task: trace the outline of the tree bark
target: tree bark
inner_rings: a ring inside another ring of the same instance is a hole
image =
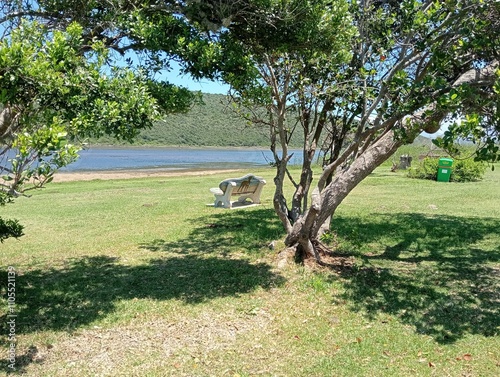
[[[316,248],[319,239],[324,232],[329,229],[330,222],[337,208],[352,190],[377,167],[393,155],[399,147],[412,142],[424,128],[438,126],[447,114],[446,110],[441,110],[433,103],[420,109],[413,114],[387,123],[384,133],[376,139],[370,140],[366,147],[357,155],[348,167],[342,168],[336,163],[326,169],[311,195],[311,207],[288,230],[285,244],[290,247],[295,246],[298,254],[304,253],[307,257],[312,257],[321,262],[319,254]],[[499,65],[496,60],[481,69],[474,69],[464,72],[450,87],[455,88],[463,84],[478,85],[491,85],[495,78],[495,73]],[[403,128],[404,137],[397,137],[395,127],[397,120]],[[328,172],[334,171],[332,167],[336,167],[336,172],[327,185]]]
[[[12,133],[17,119],[10,106],[5,106],[0,112],[0,143],[4,143],[6,139],[10,137]]]

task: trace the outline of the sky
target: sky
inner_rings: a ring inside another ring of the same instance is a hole
[[[198,81],[193,79],[188,75],[181,75],[179,72],[179,66],[172,62],[171,61],[172,70],[164,75],[166,80],[171,83],[176,85],[185,87],[193,91],[200,91],[204,93],[215,94],[227,94],[229,90],[229,85],[218,82],[211,81],[206,79]]]

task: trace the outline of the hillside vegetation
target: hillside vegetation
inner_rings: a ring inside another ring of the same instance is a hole
[[[148,130],[143,130],[135,140],[133,145],[158,146],[219,147],[269,147],[269,140],[268,129],[264,126],[259,127],[246,121],[237,115],[228,100],[227,96],[219,94],[203,94],[202,103],[194,105],[188,113],[171,115]],[[421,154],[427,154],[433,149],[431,140],[420,135],[410,147],[402,147],[399,154],[409,154],[416,158]],[[131,145],[125,141],[118,141],[109,137],[103,137],[96,140],[90,140],[91,145]],[[291,147],[296,148],[301,148],[301,133],[297,130],[292,140]]]
[[[268,129],[264,127],[260,128],[250,124],[235,114],[225,95],[213,94],[203,94],[203,103],[194,105],[189,112],[182,114],[170,115],[151,129],[143,131],[133,144],[139,145],[188,146],[216,146],[244,147],[269,146]],[[119,143],[110,138],[104,137],[91,142],[98,144],[115,144]]]

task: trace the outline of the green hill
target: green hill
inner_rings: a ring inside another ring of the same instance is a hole
[[[265,147],[269,146],[268,131],[265,127],[259,128],[254,125],[250,125],[234,113],[225,95],[211,94],[203,94],[203,104],[194,105],[190,111],[184,114],[170,115],[151,129],[142,132],[133,144],[138,145],[185,146],[211,146],[254,147],[260,146]],[[118,144],[112,138],[104,137],[92,142],[98,144]]]
[[[194,105],[188,113],[170,115],[150,129],[142,131],[135,141],[134,145],[170,146],[219,147],[269,147],[269,130],[264,126],[260,127],[248,123],[236,115],[228,101],[227,96],[218,94],[203,94],[203,103]],[[110,137],[103,137],[97,140],[90,140],[91,144],[98,145],[118,145],[121,143]],[[420,146],[427,147],[431,144],[430,139],[419,136],[415,143]],[[301,147],[300,134],[290,145],[294,147]]]

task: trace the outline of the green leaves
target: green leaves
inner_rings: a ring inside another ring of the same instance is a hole
[[[500,129],[497,124],[493,123],[491,118],[477,113],[468,114],[462,119],[451,124],[442,137],[437,138],[434,142],[436,145],[448,151],[451,155],[455,155],[459,152],[458,143],[469,143],[475,146],[476,152],[474,158],[477,161],[495,162],[500,160],[500,150],[499,146],[500,140]]]
[[[13,144],[13,148],[17,151],[16,157],[10,159],[11,173],[6,181],[13,181],[12,189],[22,191],[24,186],[31,180],[37,181],[32,183],[35,187],[39,187],[47,182],[52,176],[56,170],[73,162],[78,158],[78,152],[80,148],[68,143],[66,130],[60,123],[58,119],[54,119],[54,124],[50,127],[42,127],[31,133],[26,132],[18,135]]]
[[[18,238],[24,235],[24,226],[20,224],[17,220],[8,219],[4,219],[0,216],[0,242],[2,244],[5,239],[13,237],[14,238]]]
[[[173,54],[190,59],[201,56],[205,59],[204,65],[212,65],[218,52],[206,38],[202,38],[186,20],[173,12],[165,11],[170,5],[158,12],[152,10],[150,2],[141,2],[140,7],[135,7],[132,3],[89,1],[44,1],[8,3],[0,9],[0,19],[3,37],[0,41],[0,146],[0,154],[14,156],[0,162],[0,169],[5,177],[0,183],[0,192],[10,197],[22,195],[29,190],[41,187],[52,180],[54,172],[72,162],[78,157],[79,144],[87,138],[107,135],[120,140],[131,141],[142,129],[149,128],[165,114],[186,111],[197,98],[195,94],[164,82],[157,82],[152,79],[163,65],[168,66],[164,59],[163,52],[170,58]],[[108,52],[113,49],[121,54],[134,49],[147,56],[144,64],[128,59],[129,68],[124,68],[120,58]],[[38,19],[41,23],[28,21],[23,15],[32,15],[29,20]],[[206,69],[200,71],[200,76],[209,73]]]
[[[155,121],[159,120],[163,112],[175,112],[187,108],[193,96],[183,91],[174,96],[175,101],[167,101],[175,90],[170,87],[155,86],[142,72],[135,72],[127,68],[110,68],[104,64],[107,60],[107,53],[101,42],[89,45],[84,44],[82,36],[83,28],[74,22],[65,30],[46,31],[40,24],[23,22],[19,28],[0,41],[0,113],[0,141],[3,145],[2,154],[11,148],[15,156],[1,166],[1,170],[6,172],[1,190],[15,196],[50,182],[55,171],[77,160],[79,147],[77,141],[90,136],[110,135],[115,138],[130,141],[143,129],[151,127]],[[160,104],[155,97],[161,98]]]

